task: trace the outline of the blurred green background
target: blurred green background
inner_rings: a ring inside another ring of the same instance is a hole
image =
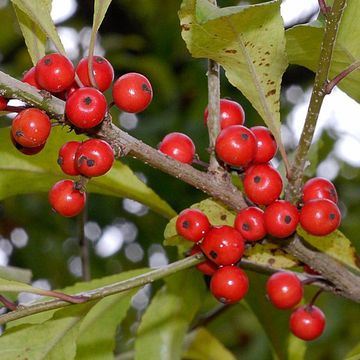
[[[114,121],[134,136],[155,147],[168,132],[180,131],[192,136],[200,158],[207,162],[207,133],[203,121],[203,112],[207,102],[206,61],[192,59],[189,54],[181,37],[177,14],[180,1],[113,0],[100,31],[96,53],[105,56],[113,64],[117,76],[130,71],[142,72],[153,84],[154,96],[152,104],[145,112],[129,118],[112,109]],[[0,265],[11,265],[31,269],[35,286],[60,288],[81,280],[81,273],[77,235],[79,227],[77,219],[64,219],[51,211],[46,194],[34,194],[7,199],[0,203]],[[90,194],[88,205],[88,217],[85,229],[90,242],[91,272],[93,277],[99,277],[138,267],[163,265],[176,259],[176,249],[162,247],[163,231],[168,221],[136,202]],[[337,186],[344,219],[340,228],[359,250],[360,214],[360,169],[338,156],[335,150],[340,134],[332,127],[319,134],[312,155],[312,165],[321,164],[323,173],[328,174]],[[359,305],[324,293],[319,302],[328,319],[327,331],[320,339],[310,344],[307,359],[342,359],[348,351],[360,341]],[[240,359],[271,359],[271,348],[259,323],[252,313],[242,305],[237,305],[209,325],[209,329]],[[18,79],[31,65],[12,7],[5,1],[0,1],[0,15],[3,29],[0,33],[0,68]],[[86,54],[92,20],[93,1],[59,1],[61,7],[68,9],[75,6],[65,19],[57,23],[70,57],[75,64]],[[131,159],[124,159],[137,174],[178,212],[205,197],[203,193],[146,165]],[[291,114],[298,102],[303,101],[313,78],[312,73],[302,67],[290,66],[283,79],[282,118],[284,125],[284,137],[290,154],[294,148],[296,135],[291,124]],[[156,284],[152,288],[148,287],[137,296],[119,335],[120,347],[131,349],[136,324],[149,301],[149,297],[160,285]],[[263,125],[259,116],[244,97],[228,83],[223,74],[221,86],[222,97],[230,97],[242,104],[246,110],[246,126]],[[222,6],[237,5],[238,1],[217,1]],[[315,165],[308,168],[308,177],[317,174]],[[306,15],[301,21],[311,19],[317,12]],[[209,299],[209,307],[215,304]]]

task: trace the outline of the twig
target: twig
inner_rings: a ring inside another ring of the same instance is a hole
[[[6,298],[5,296],[1,295],[0,296],[0,301],[4,306],[10,310],[12,310],[12,311],[17,309],[17,305],[11,301]]]
[[[345,69],[331,80],[326,83],[324,87],[324,91],[326,94],[330,94],[334,87],[342,80],[348,75],[352,72],[360,68],[360,60],[358,60],[356,61]]]

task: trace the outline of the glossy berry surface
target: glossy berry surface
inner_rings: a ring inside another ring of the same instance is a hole
[[[37,147],[45,143],[50,134],[51,128],[51,123],[49,118],[46,113],[36,108],[27,108],[29,109],[22,110],[14,119],[12,123],[11,130],[13,136],[16,142],[25,147]]]
[[[190,137],[182,133],[177,132],[173,132],[166,135],[163,139],[159,145],[159,151],[167,155],[180,162],[184,163],[191,164],[194,158],[195,154],[195,145]]]
[[[257,149],[256,139],[253,133],[247,128],[241,125],[233,125],[228,127],[227,127],[221,131],[216,140],[215,146],[215,150],[217,157],[230,166],[239,167],[243,167],[249,164],[255,157]]]
[[[114,77],[114,71],[112,66],[108,60],[100,56],[93,56],[93,72],[94,76],[98,89],[102,92],[106,91],[111,85],[113,81]],[[91,84],[88,73],[88,62],[89,58],[87,57],[80,60],[75,70],[81,81],[83,85],[87,87],[91,87]]]
[[[86,129],[92,128],[96,126],[101,123],[106,113],[107,109],[107,104],[106,99],[102,93],[98,89],[87,87],[76,89],[66,102],[65,108],[65,112],[68,119],[73,125],[79,128]]]
[[[121,110],[131,113],[137,113],[142,111],[146,109],[152,101],[153,93],[152,87],[148,79],[144,75],[137,73],[127,73],[116,80],[113,86],[112,93],[113,99],[117,107]]]
[[[317,199],[306,202],[300,212],[300,223],[303,228],[309,233],[313,235],[320,236],[324,236],[329,234],[338,228],[340,224],[341,220],[341,214],[337,205],[333,202],[327,199]]]
[[[243,125],[245,121],[245,114],[244,110],[241,105],[237,102],[232,100],[226,99],[220,99],[220,124],[221,130],[232,125]],[[207,125],[208,115],[208,107],[205,108],[204,115],[204,119],[205,125]]]
[[[41,88],[37,82],[35,76],[35,67],[33,67],[24,73],[24,74],[21,80],[21,81],[30,85],[40,90]]]
[[[74,188],[75,183],[71,180],[61,180],[54,185],[51,189],[49,193],[49,201],[52,207],[56,212],[65,217],[72,217],[77,215],[81,212],[85,205],[86,198],[86,194]]]
[[[44,148],[46,143],[44,143],[38,146],[34,147],[25,147],[22,145],[16,142],[16,141],[14,138],[12,133],[10,131],[10,134],[11,140],[16,149],[25,155],[35,155],[39,153]]]
[[[239,212],[236,216],[234,226],[241,234],[245,240],[250,241],[255,241],[260,240],[265,237],[266,233],[265,223],[264,218],[264,211],[257,207],[247,207]]]
[[[213,262],[208,259],[205,259],[203,262],[197,265],[196,266],[197,269],[204,274],[209,276],[213,275],[218,268],[218,266]],[[197,253],[202,252],[201,249],[199,245],[195,244],[192,248],[190,252],[190,255],[193,255]]]
[[[0,96],[0,111],[1,111],[5,110],[7,106],[8,100],[2,96]]]
[[[261,205],[269,205],[277,199],[280,195],[282,191],[283,184],[282,179],[278,171],[268,164],[259,164],[250,166],[246,171],[243,181],[244,189],[246,195],[250,200],[256,204]]]
[[[291,314],[289,323],[291,332],[300,339],[308,341],[313,340],[321,336],[324,330],[326,322],[325,316],[321,310],[317,307],[313,305],[306,305],[298,308]]]
[[[70,141],[66,143],[60,148],[58,157],[57,162],[65,174],[73,176],[76,176],[80,174],[77,168],[75,160],[75,156],[77,151],[79,147],[82,143],[77,141]]]
[[[298,277],[294,274],[289,272],[277,272],[270,276],[266,284],[266,289],[267,295],[272,304],[276,307],[280,309],[288,309],[292,308],[298,304],[301,300],[303,296],[303,286],[301,282]]]
[[[75,73],[74,67],[70,60],[66,57],[60,54],[56,53],[52,53],[44,56],[43,58],[38,61],[35,67],[35,76],[37,84],[42,88],[52,93],[62,92],[71,86],[74,81]]]
[[[297,209],[294,205],[287,201],[283,200],[276,200],[266,208],[264,214],[265,225],[266,229],[269,234],[278,238],[285,238],[289,236],[295,232],[297,225],[299,221],[299,214]]]
[[[75,160],[77,168],[80,174],[89,177],[94,177],[103,175],[108,172],[111,168],[113,164],[114,160],[114,152],[110,145],[106,142],[102,140],[98,139],[89,139],[81,144],[78,149],[76,153]]]
[[[305,203],[312,200],[317,199],[327,199],[332,201],[337,204],[338,198],[335,186],[332,182],[324,178],[320,177],[316,177],[308,180],[303,187],[303,202]]]
[[[185,238],[185,239],[196,242],[200,241],[204,236],[206,232],[210,229],[211,225],[206,215],[201,211],[197,209],[184,209],[178,216],[176,223],[176,227],[177,233]]]
[[[255,126],[250,129],[256,137],[257,145],[257,151],[255,157],[253,161],[255,163],[266,163],[270,161],[275,155],[277,151],[278,147],[274,137],[267,127],[261,126]]]
[[[235,263],[240,260],[244,252],[244,239],[240,233],[234,228],[230,226],[226,225],[220,226],[215,226],[210,229],[205,235],[200,245],[201,249],[207,257],[218,265],[231,265]]]
[[[248,278],[245,272],[241,269],[235,266],[224,266],[215,271],[211,279],[210,284],[210,290],[214,297],[218,299],[221,302],[227,304],[232,304],[237,302],[241,300],[245,296],[248,291],[249,287],[249,283]]]

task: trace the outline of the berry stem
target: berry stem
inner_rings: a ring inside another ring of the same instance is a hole
[[[0,302],[7,308],[12,311],[16,310],[17,309],[17,305],[13,302],[7,299],[5,296],[1,295],[0,296]]]
[[[300,199],[301,193],[301,185],[306,161],[315,130],[317,121],[324,98],[326,94],[324,87],[328,79],[331,61],[339,26],[344,9],[346,5],[346,0],[335,0],[332,7],[325,20],[325,29],[323,39],[321,46],[320,57],[315,77],[313,89],[308,110],[298,146],[295,155],[291,170],[291,175],[289,183],[286,189],[286,198],[294,203]]]
[[[328,15],[331,10],[331,7],[326,5],[326,0],[318,0],[319,5],[320,9],[320,10],[325,17]]]
[[[308,305],[310,307],[312,307],[315,303],[318,298],[323,291],[323,289],[319,289],[315,294]]]

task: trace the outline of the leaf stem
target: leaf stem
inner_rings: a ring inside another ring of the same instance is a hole
[[[326,94],[324,87],[328,79],[331,61],[340,22],[346,4],[346,0],[334,0],[334,3],[325,21],[325,30],[320,53],[320,58],[317,71],[315,77],[313,89],[308,110],[298,146],[296,150],[295,156],[291,171],[291,176],[286,191],[286,197],[294,203],[298,201],[301,195],[301,187],[304,169],[306,161],[315,130],[317,121],[324,98]]]
[[[320,9],[320,10],[324,16],[327,16],[331,10],[331,7],[326,5],[326,0],[318,0],[319,5]]]
[[[14,311],[15,310],[17,309],[17,305],[13,302],[6,298],[5,296],[1,295],[0,296],[0,301],[4,306],[10,310]]]

